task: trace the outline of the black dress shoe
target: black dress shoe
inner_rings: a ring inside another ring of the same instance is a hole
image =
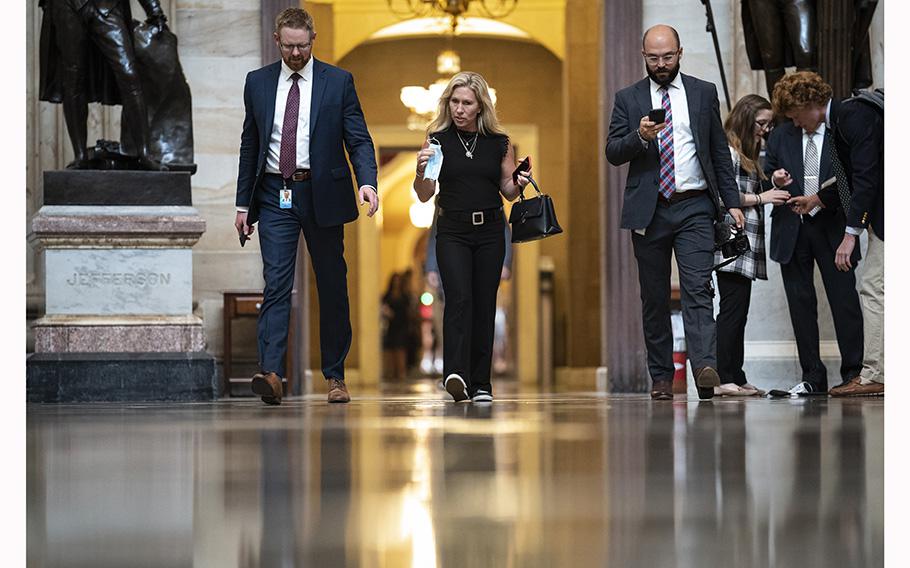
[[[266,404],[271,405],[280,405],[283,393],[283,388],[281,379],[274,371],[266,374],[258,373],[253,377],[251,385],[252,391],[256,394],[261,396],[261,400]]]
[[[673,400],[672,387],[672,382],[668,380],[662,380],[660,381],[654,381],[652,389],[650,393],[652,400]]]
[[[720,378],[716,370],[710,366],[706,366],[695,370],[694,374],[697,392],[700,400],[708,400],[714,397],[714,387],[720,386]]]

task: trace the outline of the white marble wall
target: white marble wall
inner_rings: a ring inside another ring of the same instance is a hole
[[[205,322],[207,351],[220,358],[222,354],[222,292],[228,289],[261,289],[263,285],[258,239],[253,238],[241,249],[233,225],[238,153],[243,115],[243,87],[246,74],[260,66],[260,0],[172,0],[176,5],[174,17],[177,29],[181,62],[193,96],[193,111],[195,154],[198,171],[193,177],[193,204],[206,220],[207,230],[193,250],[194,300],[197,304],[196,312]]]

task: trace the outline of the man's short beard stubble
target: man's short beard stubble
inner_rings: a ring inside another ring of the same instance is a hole
[[[675,66],[669,70],[669,74],[666,79],[660,79],[646,64],[646,72],[649,77],[656,83],[661,86],[665,86],[670,84],[676,77],[680,71],[680,64],[678,61]]]

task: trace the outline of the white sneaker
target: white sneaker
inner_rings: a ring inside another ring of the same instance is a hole
[[[433,360],[429,357],[423,357],[420,363],[420,369],[423,374],[428,375],[432,373],[433,369]]]
[[[484,390],[478,390],[473,397],[472,400],[473,403],[493,403],[493,398],[492,394]]]
[[[444,384],[446,390],[453,398],[455,402],[459,402],[467,400],[469,398],[464,380],[457,374],[452,373],[446,378]]]

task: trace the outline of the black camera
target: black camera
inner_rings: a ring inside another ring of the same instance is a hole
[[[720,223],[717,227],[715,250],[719,250],[725,259],[739,256],[750,250],[750,244],[744,230],[739,230],[733,225],[725,223]]]

